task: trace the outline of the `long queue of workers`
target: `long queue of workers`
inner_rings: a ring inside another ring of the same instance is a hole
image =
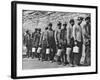
[[[32,59],[37,58],[38,58],[38,60],[42,62],[44,61],[48,61],[52,63],[55,62],[59,65],[63,65],[65,66],[69,64],[69,65],[73,66],[90,65],[91,63],[91,54],[90,48],[91,34],[90,27],[91,29],[90,18],[89,16],[87,17],[79,17],[77,18],[77,22],[76,24],[74,19],[70,19],[69,22],[64,22],[63,24],[59,21],[56,25],[57,29],[55,30],[52,29],[53,23],[50,22],[43,32],[41,32],[41,28],[35,28],[35,30],[31,35],[30,32],[27,30],[24,34],[23,39],[23,43],[27,50],[26,52],[26,56],[27,58],[31,57]],[[85,23],[83,25],[83,19]]]

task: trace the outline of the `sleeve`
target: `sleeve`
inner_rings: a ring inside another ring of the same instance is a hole
[[[81,33],[81,39],[83,43],[83,31],[82,27],[80,27]]]
[[[47,38],[47,45],[49,45],[49,34],[47,30],[46,40]]]
[[[82,34],[84,38],[85,33],[85,29],[83,25],[82,28]]]
[[[56,44],[57,42],[57,29],[54,34],[55,40]]]
[[[74,25],[73,28],[73,37],[75,41],[76,39],[76,25]]]
[[[68,44],[70,41],[69,37],[71,36],[70,32],[71,28],[70,30],[70,25],[68,25],[67,30],[67,40]]]
[[[36,40],[37,34],[35,32],[33,39],[34,43]]]
[[[43,43],[42,42],[44,32],[42,32],[40,38],[39,45]]]
[[[85,38],[86,31],[85,27],[86,23],[84,21],[82,25],[81,23],[82,33],[82,37]]]
[[[84,37],[87,35],[86,28],[85,29],[86,25],[83,25],[82,28],[82,32]]]
[[[84,38],[85,38],[89,39],[90,37],[90,36],[87,32],[85,26],[84,27],[83,31],[84,29]]]
[[[53,30],[53,36],[55,42],[55,30]]]

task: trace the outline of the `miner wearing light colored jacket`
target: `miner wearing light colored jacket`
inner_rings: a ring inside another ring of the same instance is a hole
[[[67,27],[67,49],[66,47],[67,60],[69,64],[72,64],[72,60],[73,58],[72,59],[73,54],[72,53],[73,41],[73,27],[75,24],[75,23],[74,19],[70,19],[69,23]]]
[[[90,55],[91,57],[90,52],[90,46],[91,48],[90,44],[91,40],[90,41],[91,37],[90,38],[91,34],[91,30],[90,32],[91,28],[90,21],[90,16],[88,16],[85,18],[85,22],[82,26],[83,40],[83,50],[82,57],[84,58],[81,62],[81,64],[90,65],[91,64],[90,60],[91,58]]]
[[[80,61],[82,54],[82,45],[83,41],[82,32],[82,28],[81,24],[83,19],[83,17],[79,17],[77,18],[77,22],[73,27],[73,35],[74,41],[74,45],[77,45],[79,49],[79,52],[78,53],[74,53],[74,60],[73,64],[78,66],[79,64],[80,66]]]
[[[55,31],[55,40],[57,48],[57,52],[59,48],[60,50],[61,48],[61,42],[62,44],[61,35],[61,26],[62,26],[61,22],[58,22],[57,25],[57,29]],[[58,64],[61,64],[60,56],[61,56],[58,52],[56,55]]]

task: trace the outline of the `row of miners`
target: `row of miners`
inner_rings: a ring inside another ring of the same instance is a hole
[[[56,61],[59,64],[65,65],[68,64],[75,66],[84,65],[90,65],[91,63],[90,47],[90,43],[91,29],[90,18],[89,16],[87,17],[78,17],[76,22],[74,19],[70,19],[70,21],[62,24],[60,21],[57,23],[56,30],[53,30],[52,28],[53,24],[50,22],[43,32],[41,32],[41,28],[36,28],[34,32],[31,35],[30,32],[28,30],[24,33],[23,38],[23,43],[27,50],[26,55],[28,57],[37,58],[42,61],[48,61],[52,62]]]

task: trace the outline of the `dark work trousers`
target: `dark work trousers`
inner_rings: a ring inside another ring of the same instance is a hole
[[[37,46],[35,52],[35,57],[37,58],[38,57],[37,52]]]
[[[67,64],[67,59],[66,48],[63,48],[63,50],[61,54],[61,62],[65,64]]]
[[[79,65],[80,59],[79,60],[80,56],[79,58],[80,54],[78,53],[73,53],[73,65]]]
[[[49,41],[50,52],[49,56],[51,61],[53,61],[55,56],[56,50],[56,45],[54,40],[52,39],[50,40]]]
[[[37,57],[37,51],[36,53],[37,49],[35,46],[36,49],[35,52],[32,52],[32,58]]]
[[[30,46],[26,46],[27,48],[27,54],[28,58],[31,57],[32,49]]]
[[[32,58],[36,57],[35,56],[35,52],[32,52]]]
[[[50,52],[49,57],[51,61],[53,61],[55,56],[56,50],[56,48],[54,47],[50,47]]]
[[[50,60],[50,54],[46,54],[46,61]]]
[[[70,58],[70,63],[73,64],[73,51],[72,53],[74,44],[74,38],[71,38],[69,45],[67,42],[67,48],[71,48],[71,52],[69,56]]]
[[[87,66],[91,65],[91,53],[90,55],[91,51],[90,47],[91,49],[90,40],[89,42],[85,44],[85,51],[86,55],[85,60],[85,65],[89,65]]]
[[[82,54],[82,42],[78,42],[77,40],[77,45],[79,48],[79,53],[73,53],[73,65],[80,65],[80,61]]]
[[[28,57],[31,57],[32,53],[32,40],[31,39],[27,42],[27,47],[26,45],[28,52],[27,50]]]
[[[38,60],[40,60],[41,56],[41,50],[40,53],[37,53]]]
[[[47,45],[46,44],[42,44],[41,56],[42,60],[42,61],[46,59],[46,51]]]
[[[70,59],[70,63],[73,64],[73,57],[74,59],[73,55],[73,51],[72,53],[73,49],[74,48],[71,48]]]

